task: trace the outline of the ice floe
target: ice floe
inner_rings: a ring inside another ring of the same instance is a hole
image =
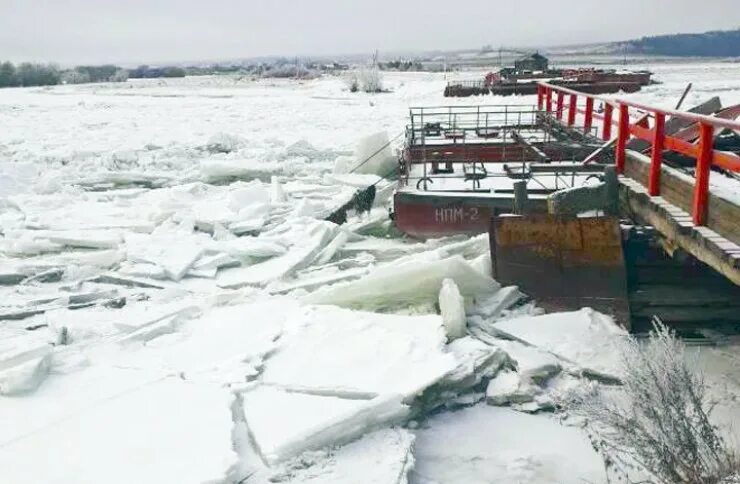
[[[610,318],[591,309],[586,308],[579,311],[549,314],[540,316],[516,318],[499,322],[494,324],[495,329],[508,336],[550,352],[576,365],[585,373],[610,378],[618,378],[621,373],[619,362],[619,342],[627,333]]]
[[[271,465],[309,450],[313,450],[332,445],[339,445],[350,442],[368,432],[401,421],[408,413],[408,407],[402,403],[400,395],[388,394],[369,399],[349,398],[289,391],[263,386],[242,393],[243,411],[247,427],[263,459]]]
[[[390,264],[376,267],[366,276],[358,280],[326,287],[316,291],[305,298],[307,302],[359,308],[376,308],[391,307],[399,304],[410,305],[437,301],[443,280],[450,279],[455,282],[461,295],[468,298],[492,293],[500,287],[493,279],[485,276],[474,269],[460,255],[441,259],[436,252],[422,256],[411,256]]]
[[[231,435],[233,422],[230,408],[233,396],[218,385],[200,383],[194,384],[171,376],[125,390],[104,399],[86,402],[85,406],[77,410],[67,408],[61,418],[55,419],[42,431],[28,432],[15,436],[2,433],[0,448],[0,466],[3,470],[3,479],[17,484],[41,482],[110,483],[129,484],[133,482],[185,483],[201,484],[207,482],[236,482],[246,477],[238,472],[238,456],[233,448]]]
[[[456,366],[454,357],[445,351],[445,337],[440,316],[407,316],[353,311],[329,306],[308,306],[300,317],[296,317],[281,338],[280,348],[268,359],[261,381],[268,384],[336,395],[357,393],[370,395],[390,393],[399,394],[410,400],[443,377]],[[382,357],[378,358],[378,348],[383,348]]]

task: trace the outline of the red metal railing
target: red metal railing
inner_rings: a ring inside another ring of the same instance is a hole
[[[648,183],[648,191],[651,196],[660,196],[660,177],[663,152],[667,150],[683,154],[696,160],[695,182],[692,207],[692,217],[695,225],[705,225],[707,216],[710,171],[713,165],[735,172],[740,172],[740,155],[713,149],[715,130],[724,128],[740,131],[740,122],[673,110],[657,108],[621,99],[610,99],[576,91],[563,87],[541,82],[538,86],[538,109],[555,114],[555,118],[571,127],[576,127],[576,115],[583,115],[583,133],[594,133],[594,119],[601,121],[601,140],[616,142],[615,155],[616,167],[619,174],[624,171],[627,144],[631,136],[646,141],[652,145],[651,160]],[[678,137],[666,135],[665,130],[666,117],[682,119],[699,127],[699,143],[692,143]],[[603,107],[603,112],[595,112],[594,101],[599,101]],[[613,126],[617,127],[616,139],[612,139]],[[553,94],[555,99],[553,110]],[[579,105],[579,100],[585,101]]]

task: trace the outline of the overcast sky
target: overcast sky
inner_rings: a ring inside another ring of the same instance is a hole
[[[313,55],[395,51],[473,48],[488,44],[495,46],[540,46],[628,39],[645,35],[733,28],[740,27],[740,0],[241,0],[0,0],[0,58],[16,61],[50,61],[65,64],[101,62],[131,63],[228,59],[270,55]]]

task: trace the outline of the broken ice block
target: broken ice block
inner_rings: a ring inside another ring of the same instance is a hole
[[[117,382],[118,389],[101,398],[92,382],[111,388],[110,381],[88,382],[87,386],[77,385],[74,390],[62,386],[58,392],[44,396],[48,404],[37,401],[27,401],[29,415],[49,421],[21,434],[22,438],[6,440],[0,450],[0,466],[4,482],[13,483],[46,482],[67,483],[148,484],[163,483],[196,484],[219,482],[242,482],[247,476],[238,465],[239,457],[233,448],[232,433],[234,425],[231,408],[234,397],[228,390],[216,384],[187,381],[171,376],[127,386]],[[71,407],[62,404],[75,397],[64,394],[75,390],[86,396],[84,403]],[[50,407],[63,406],[56,418],[49,418]],[[72,383],[80,380],[71,376]]]
[[[303,308],[303,315],[293,317],[291,327],[283,333],[278,350],[268,359],[261,381],[274,385],[297,387],[329,394],[361,393],[366,394],[395,393],[411,399],[454,369],[456,364],[454,356],[445,351],[445,337],[439,316],[406,316],[355,311],[329,306],[310,306]]]
[[[553,353],[557,356],[575,364],[586,373],[608,378],[619,378],[621,372],[619,344],[628,333],[616,324],[613,319],[586,307],[579,311],[547,314],[547,315],[516,318],[495,323],[494,327],[499,331],[519,340]]]
[[[264,460],[272,464],[279,462],[308,450],[318,449],[330,445],[340,445],[351,441],[367,432],[384,426],[402,421],[408,415],[408,407],[401,403],[401,395],[387,395],[369,399],[350,399],[303,393],[268,387],[263,385],[242,394],[244,419]]]
[[[30,392],[36,389],[47,375],[51,362],[52,346],[36,336],[20,335],[0,339],[0,395],[15,395]]]
[[[146,262],[156,264],[164,270],[167,277],[175,281],[179,281],[187,273],[190,268],[200,257],[203,252],[203,247],[195,241],[173,234],[150,236],[135,234],[127,234],[126,241],[128,259],[133,262]]]
[[[452,279],[447,278],[442,281],[442,286],[439,293],[439,305],[443,323],[449,341],[462,337],[466,334],[466,323],[464,299],[461,295],[455,283]]]
[[[535,347],[525,345],[517,341],[497,340],[496,345],[508,354],[522,378],[538,382],[543,382],[561,371],[561,364],[557,357],[550,353]]]
[[[277,176],[272,176],[271,179],[270,196],[270,200],[272,204],[276,204],[283,203],[287,200],[287,198],[279,181]]]
[[[490,381],[486,391],[486,396],[487,402],[491,405],[506,405],[512,403],[524,403],[532,400],[535,392],[528,392],[525,388],[521,388],[521,381],[519,375],[515,372],[511,370],[503,370],[495,378]]]
[[[305,297],[306,302],[318,304],[332,304],[346,307],[367,308],[377,308],[390,307],[400,304],[407,306],[417,303],[426,303],[437,300],[443,279],[449,278],[455,282],[462,296],[469,298],[494,292],[500,287],[494,280],[481,274],[470,266],[461,256],[455,256],[435,261],[431,256],[422,254],[418,256],[410,256],[401,261],[377,267],[366,276],[358,280],[323,288]]]
[[[303,237],[286,254],[248,267],[232,269],[219,273],[217,285],[223,288],[238,288],[246,286],[263,286],[272,281],[282,278],[311,263],[323,246],[332,236],[336,229],[336,225],[326,222],[315,222],[303,233]]]
[[[45,231],[43,236],[53,243],[71,247],[98,249],[110,249],[117,248],[123,241],[120,231],[106,230],[81,230],[71,231]]]

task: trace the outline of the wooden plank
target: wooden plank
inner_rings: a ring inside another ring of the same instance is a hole
[[[635,220],[652,226],[670,241],[723,275],[740,287],[740,268],[732,253],[712,250],[707,246],[707,241],[700,232],[688,225],[688,230],[684,229],[682,225],[651,201],[651,197],[645,193],[636,192],[624,184],[620,184],[620,201],[624,211],[632,216]]]
[[[633,318],[649,318],[656,314],[660,314],[661,319],[672,324],[683,323],[689,323],[693,324],[713,322],[736,322],[740,320],[740,312],[737,307],[715,308],[711,310],[701,307],[656,306],[652,307],[639,308],[633,311]]]
[[[709,198],[709,207],[707,217],[707,226],[732,242],[740,243],[740,206],[736,205],[729,201],[710,193]],[[694,188],[692,184],[680,177],[674,169],[664,166],[661,172],[661,197],[674,205],[690,214],[692,209],[693,192]],[[637,181],[643,185],[647,184],[649,165],[649,160],[641,155],[633,154],[627,157],[625,168],[625,175]]]

